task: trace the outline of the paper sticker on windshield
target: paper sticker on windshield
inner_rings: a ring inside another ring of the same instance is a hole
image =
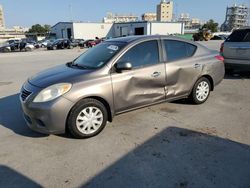
[[[107,48],[111,50],[116,51],[120,48],[119,47],[115,45],[111,45],[107,47]]]

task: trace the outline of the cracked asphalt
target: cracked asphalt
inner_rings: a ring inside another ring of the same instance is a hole
[[[96,137],[84,140],[78,140],[70,138],[66,135],[43,135],[33,132],[26,126],[22,116],[18,99],[18,93],[24,81],[30,76],[44,69],[70,61],[82,53],[81,49],[46,51],[41,50],[32,52],[0,54],[0,187],[166,187],[187,188],[216,187],[221,188],[250,187],[250,80],[250,74],[226,75],[224,80],[212,93],[208,101],[202,105],[193,105],[184,100],[152,106],[115,117],[114,122],[108,124],[102,133]],[[214,50],[218,49],[219,42],[203,43]]]

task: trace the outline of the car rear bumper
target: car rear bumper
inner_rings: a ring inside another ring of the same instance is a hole
[[[24,118],[28,126],[33,130],[41,133],[48,134],[60,134],[65,133],[66,123],[68,114],[70,110],[73,106],[72,102],[63,97],[59,97],[59,98],[52,101],[47,102],[43,103],[34,103],[33,100],[39,90],[35,87],[31,85],[26,83],[24,86],[26,91],[27,90],[33,93],[27,98],[27,99],[23,101],[22,97],[20,97],[21,104],[24,116]]]
[[[248,60],[243,60],[229,59],[225,59],[225,68],[228,69],[234,69],[246,71],[250,71],[250,59]]]

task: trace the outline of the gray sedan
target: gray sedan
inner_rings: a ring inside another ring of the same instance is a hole
[[[73,61],[42,72],[28,79],[22,88],[20,98],[25,119],[29,127],[36,131],[47,134],[56,134],[68,132],[75,138],[86,138],[94,136],[101,132],[105,126],[107,121],[112,122],[113,116],[129,111],[163,102],[185,98],[189,98],[196,104],[202,104],[208,99],[210,92],[222,81],[225,72],[224,68],[223,57],[216,52],[211,51],[204,47],[196,43],[178,38],[158,35],[156,36],[134,36],[114,39],[106,41],[87,51]]]

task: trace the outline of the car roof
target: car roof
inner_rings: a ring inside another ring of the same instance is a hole
[[[190,40],[189,40],[179,37],[168,35],[141,35],[139,36],[129,36],[116,38],[105,40],[108,42],[122,42],[129,43],[133,42],[146,40],[151,39],[163,39],[176,40],[185,42],[190,43],[197,46],[200,45],[196,43]]]
[[[235,31],[240,30],[249,30],[250,28],[250,26],[246,26],[238,29],[233,30]]]

